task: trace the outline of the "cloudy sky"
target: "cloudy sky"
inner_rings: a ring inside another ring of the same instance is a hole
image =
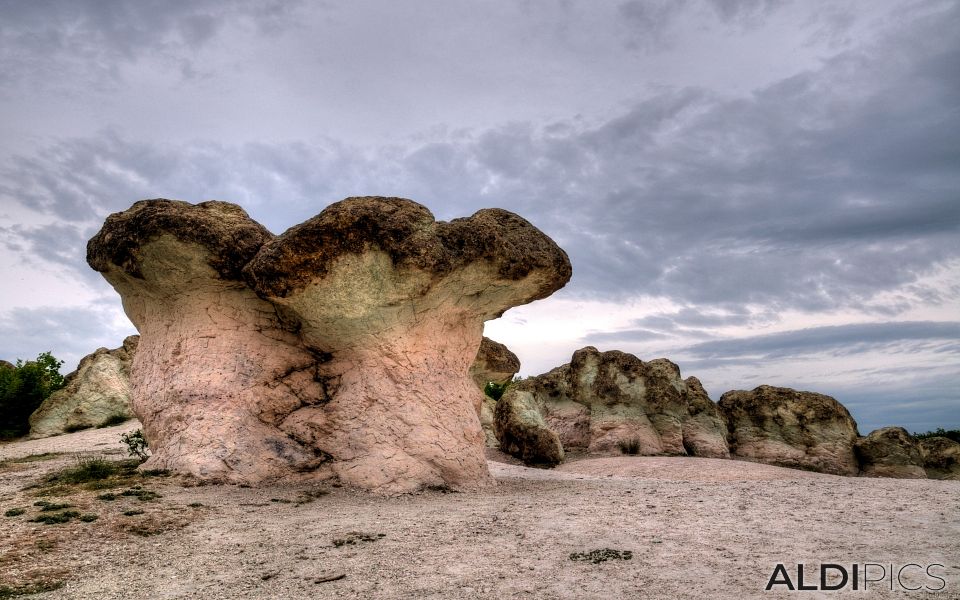
[[[519,354],[526,376],[560,365],[585,344],[633,352],[645,360],[666,356],[703,381],[712,397],[765,383],[829,393],[850,407],[863,433],[892,423],[917,431],[960,424],[960,2],[934,0],[829,0],[427,1],[0,0],[0,359],[30,358],[50,349],[70,367],[97,346],[116,347],[132,329],[114,292],[84,261],[85,244],[108,215],[146,197],[236,201],[277,234],[347,195],[397,195],[420,201],[441,220],[464,216],[484,207],[502,207],[523,215],[567,249],[575,270],[571,284],[549,299],[511,310],[485,330]]]

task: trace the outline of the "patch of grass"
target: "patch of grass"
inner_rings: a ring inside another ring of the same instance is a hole
[[[52,476],[48,481],[52,482],[76,484],[102,480],[106,479],[116,474],[119,470],[117,465],[100,457],[78,457],[76,464],[74,467],[64,469],[59,473]]]
[[[92,522],[98,519],[98,515],[94,514],[84,514],[79,517],[80,522],[81,521],[86,522]]]
[[[349,532],[342,538],[336,538],[331,541],[335,547],[341,547],[345,545],[354,545],[358,542],[367,542],[376,541],[383,538],[386,534],[381,533],[375,534],[370,534],[359,532]]]
[[[28,521],[33,522],[41,523],[49,525],[66,523],[73,519],[80,517],[80,512],[72,510],[67,510],[67,511],[45,514],[41,514],[34,518]]]
[[[47,582],[37,582],[12,586],[0,585],[0,600],[3,600],[57,590],[63,586],[65,582],[59,581],[51,581]]]
[[[205,505],[199,502],[194,502],[189,504],[186,506],[193,508],[197,508],[204,507]]]
[[[569,560],[576,561],[590,562],[596,564],[610,560],[632,560],[632,551],[628,550],[618,550],[606,548],[586,552],[574,553],[569,554]]]
[[[27,509],[18,507],[14,508],[5,511],[4,516],[7,517],[12,517],[19,516],[25,513]]]
[[[105,493],[97,496],[97,500],[98,499],[102,501],[114,501],[117,499],[117,495],[113,493]]]
[[[129,420],[129,417],[119,414],[114,414],[109,417],[104,421],[97,426],[97,428],[103,428],[110,427],[116,425],[121,424]]]
[[[639,454],[640,448],[640,440],[636,438],[625,440],[620,440],[618,443],[618,447],[623,454],[634,455]]]
[[[147,470],[144,470],[139,473],[147,477],[168,477],[172,474],[169,470],[165,469],[151,469]]]
[[[146,490],[136,487],[124,491],[119,495],[127,497],[134,497],[141,501],[153,501],[163,496],[158,493],[150,490]]]
[[[72,508],[72,505],[65,503],[52,503],[44,501],[39,501],[34,503],[34,506],[40,507],[40,512],[50,512],[64,509],[68,508]]]
[[[124,516],[133,516],[140,515],[144,514],[144,511],[139,509],[132,509],[126,511],[122,513]]]

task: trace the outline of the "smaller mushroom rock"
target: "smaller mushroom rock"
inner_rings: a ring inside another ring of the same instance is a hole
[[[902,427],[885,427],[873,431],[868,435],[857,440],[855,444],[855,452],[860,462],[862,475],[870,477],[883,477],[916,479],[927,477],[921,452],[916,440]]]
[[[491,482],[484,454],[484,438],[478,417],[483,395],[469,376],[480,346],[484,321],[498,317],[508,308],[546,297],[564,285],[572,274],[568,257],[549,237],[515,214],[499,209],[484,209],[467,218],[438,223],[426,207],[402,198],[358,197],[332,204],[315,217],[268,241],[244,270],[249,285],[263,298],[278,306],[286,319],[296,323],[306,346],[331,358],[322,368],[322,375],[338,383],[332,399],[324,405],[295,411],[280,426],[293,437],[307,440],[333,458],[332,468],[344,482],[385,492],[406,492],[428,484],[459,488],[478,487]]]
[[[543,410],[532,393],[517,387],[510,387],[497,404],[495,410],[494,429],[502,450],[524,461],[527,465],[548,468],[556,466],[564,460],[564,450],[559,437],[545,422],[542,415]]]
[[[30,438],[40,438],[82,429],[100,426],[116,418],[130,419],[134,416],[130,406],[131,389],[129,379],[130,365],[140,337],[134,335],[126,338],[121,347],[111,350],[102,347],[81,360],[76,370],[66,376],[64,387],[50,395],[30,417]]]
[[[816,393],[763,385],[751,391],[730,391],[722,395],[718,405],[728,425],[731,457],[781,466],[841,475],[857,475],[859,468],[854,452],[854,444],[858,437],[856,423],[844,406],[831,397]]]
[[[960,443],[948,438],[939,436],[935,437],[919,439],[918,444],[924,463],[924,468],[928,478],[935,479],[960,480]]]

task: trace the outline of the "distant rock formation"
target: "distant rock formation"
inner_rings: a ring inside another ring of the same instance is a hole
[[[0,360],[0,369],[14,369],[15,365],[5,360]]]
[[[66,385],[44,401],[30,417],[30,438],[46,437],[86,428],[97,427],[116,419],[128,419],[134,416],[130,407],[130,390],[129,375],[130,365],[140,337],[135,335],[126,338],[121,347],[111,350],[102,347],[81,360],[76,370],[65,377]]]
[[[499,317],[508,308],[546,297],[569,281],[571,270],[567,256],[552,240],[517,215],[498,209],[484,209],[467,218],[438,223],[424,206],[399,198],[362,197],[344,200],[275,237],[235,205],[223,202],[142,201],[110,217],[88,245],[88,262],[122,295],[126,312],[142,336],[132,370],[133,405],[153,452],[145,468],[163,468],[208,479],[253,483],[282,479],[336,477],[348,484],[390,494],[435,485],[469,489],[490,483],[478,414],[483,396],[468,374],[481,343],[483,321]]]
[[[718,404],[729,431],[730,452],[732,457],[781,466],[849,476],[858,474],[859,466],[854,451],[854,444],[859,436],[856,423],[844,406],[831,397],[816,393],[763,385],[751,391],[734,390],[723,394]]]
[[[926,478],[923,459],[917,440],[901,427],[885,427],[873,431],[868,435],[857,440],[855,444],[855,451],[861,467],[861,475],[871,477],[914,478]]]
[[[476,358],[470,369],[471,377],[480,390],[484,391],[488,383],[503,385],[509,383],[520,369],[520,359],[504,345],[484,336]],[[497,401],[485,395],[480,408],[480,422],[484,433],[486,446],[494,448],[500,446],[493,429],[494,412]]]
[[[960,480],[960,443],[945,437],[937,437],[925,438],[918,440],[918,445],[927,477],[933,479]]]
[[[577,449],[597,453],[619,453],[621,445],[635,445],[639,454],[649,455],[668,454],[722,458],[729,457],[725,436],[726,428],[717,407],[708,397],[696,377],[682,380],[678,366],[663,358],[645,363],[633,355],[618,351],[600,352],[595,348],[587,347],[575,352],[570,363],[513,385],[497,405],[495,427],[502,449],[530,463],[554,464],[563,457],[556,449],[557,442],[566,450]],[[544,428],[556,436],[555,442]]]

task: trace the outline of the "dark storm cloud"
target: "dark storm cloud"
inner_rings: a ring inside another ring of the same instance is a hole
[[[960,80],[954,66],[960,62],[960,5],[906,16],[904,24],[870,47],[838,54],[813,70],[796,75],[747,96],[734,98],[699,89],[680,89],[649,96],[602,120],[566,119],[542,125],[512,123],[483,131],[459,132],[386,147],[360,149],[338,142],[217,144],[205,141],[148,145],[113,134],[61,142],[36,155],[17,158],[3,174],[3,197],[70,219],[96,220],[143,197],[170,196],[194,201],[215,198],[239,202],[275,231],[307,218],[331,201],[357,194],[402,195],[425,203],[441,218],[459,217],[486,206],[502,206],[524,215],[555,238],[571,255],[575,276],[563,295],[611,300],[645,294],[665,296],[682,305],[740,310],[747,303],[763,305],[770,314],[786,310],[825,311],[843,308],[895,316],[918,300],[939,303],[938,290],[916,286],[918,277],[960,257],[956,241],[960,228],[960,151],[955,132],[960,130]],[[878,300],[878,294],[911,286],[912,296]],[[767,4],[744,2],[744,14],[761,14]]]
[[[206,44],[228,23],[245,23],[261,32],[268,33],[289,24],[293,9],[301,2],[281,0],[244,0],[228,3],[212,0],[139,0],[135,2],[119,0],[0,0],[0,81],[10,85],[26,79],[34,86],[57,86],[59,76],[83,74],[89,84],[100,85],[117,82],[120,76],[118,66],[135,63],[145,56],[167,62],[187,75],[196,75],[192,62],[195,53]]]
[[[924,322],[869,323],[818,327],[750,337],[709,341],[686,348],[684,353],[703,359],[735,360],[739,358],[762,360],[817,354],[845,355],[883,349],[896,345],[916,346],[929,343],[940,344],[960,339],[960,322]],[[901,346],[900,351],[910,351]]]

